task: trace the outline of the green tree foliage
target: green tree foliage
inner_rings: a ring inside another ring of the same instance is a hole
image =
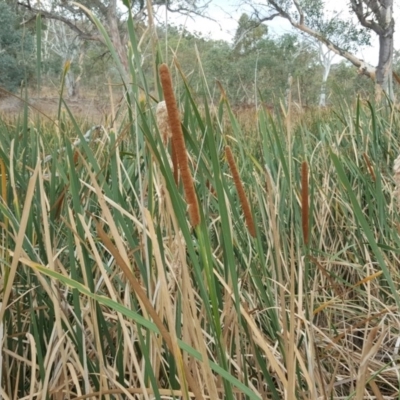
[[[323,68],[318,58],[318,51],[303,40],[303,36],[288,34],[277,37],[270,36],[266,26],[259,23],[244,13],[239,20],[233,43],[207,38],[196,32],[189,32],[182,27],[162,26],[157,28],[158,46],[162,59],[170,65],[174,65],[173,59],[185,76],[195,96],[202,97],[211,93],[217,103],[220,96],[217,80],[222,84],[232,105],[237,107],[250,106],[263,102],[269,105],[279,105],[287,93],[289,76],[293,81],[291,92],[293,101],[304,106],[316,106],[319,98]],[[119,88],[121,78],[109,54],[99,41],[86,41],[82,52],[81,69],[81,83],[84,88],[104,95],[105,83],[109,80]],[[327,105],[331,104],[341,95],[349,99],[354,97],[354,92],[366,98],[373,84],[352,71],[349,63],[332,66],[332,75],[326,83]],[[47,28],[43,41],[47,56],[42,58],[47,82],[53,81],[58,85],[62,64],[60,56],[51,51],[53,33]],[[141,38],[142,62],[142,69],[148,78],[149,87],[156,93],[153,70],[154,59],[151,55],[152,47],[151,38],[145,26],[137,24],[135,28]],[[179,94],[183,88],[182,79],[176,79],[176,89]]]
[[[289,76],[293,77],[297,83],[295,93],[299,87],[304,87],[303,95],[295,94],[295,100],[300,102],[311,103],[315,101],[317,87],[314,76],[318,69],[316,62],[316,52],[310,49],[295,35],[286,34],[278,38],[268,37],[268,28],[255,19],[251,18],[246,14],[242,14],[239,20],[231,56],[233,75],[228,90],[236,103],[245,104],[254,104],[259,94],[264,102],[271,104],[279,101],[285,93]]]
[[[336,45],[346,51],[356,51],[360,46],[370,45],[370,33],[369,31],[350,20],[343,19],[341,15],[342,11],[327,12],[327,3],[323,0],[303,0],[301,3],[301,8],[303,12],[305,23],[305,25],[318,32],[323,36],[328,38]]]
[[[33,42],[31,33],[23,28],[20,27],[18,17],[9,5],[4,1],[0,0],[0,86],[10,91],[14,91],[33,69],[29,66],[33,64],[32,54],[33,48]]]
[[[352,67],[350,63],[344,60],[339,63],[333,65],[330,78],[328,81],[328,90],[330,94],[330,103],[336,105],[343,105],[344,100],[350,102],[355,101],[358,96],[363,99],[372,99],[374,96],[374,82],[367,77],[359,73]]]
[[[277,17],[282,17],[289,21],[292,26],[304,34],[320,42],[324,45],[331,51],[340,56],[346,59],[359,69],[360,73],[374,79],[375,77],[375,68],[354,55],[350,50],[355,47],[368,42],[368,33],[362,32],[359,27],[355,26],[351,20],[348,21],[341,18],[340,12],[332,16],[327,13],[327,2],[323,0],[267,0],[267,2],[255,5],[249,2],[252,7],[257,18],[261,22],[269,21]],[[378,6],[376,1],[366,1],[350,0],[359,20],[364,19],[361,25],[366,28],[374,30],[371,25],[378,29],[377,25],[368,19],[372,14],[373,17],[379,8],[379,13],[384,13],[385,7]],[[377,35],[393,32],[389,29],[381,32]],[[391,6],[388,14],[390,21],[392,8]],[[370,4],[365,8],[362,3]],[[377,4],[376,10],[372,5]],[[393,28],[394,23],[389,26]],[[354,8],[357,3],[357,10]],[[348,46],[353,42],[353,46]]]
[[[271,37],[265,32],[255,34],[244,27],[251,25],[258,29],[259,25],[253,24],[242,15],[235,38],[240,38],[245,45],[239,47],[239,40],[234,41],[232,45],[227,42],[212,40],[176,27],[159,28],[158,35],[163,54],[169,63],[175,57],[195,94],[202,97],[207,89],[218,101],[220,92],[216,84],[217,80],[223,85],[232,106],[249,106],[261,101],[270,105],[278,105],[285,95],[289,76],[293,77],[292,96],[293,101],[304,106],[317,106],[321,87],[322,67],[319,63],[317,51],[305,43],[299,35],[287,34],[280,37]],[[342,79],[347,79],[345,95],[351,97],[351,90],[356,90],[364,96],[370,86],[368,79],[363,79],[354,71],[350,72],[351,65],[344,63],[340,74],[336,73],[328,82],[328,98],[331,92],[333,97],[328,99],[328,105],[336,96],[336,88],[343,86]],[[151,72],[151,58],[144,55],[147,64],[142,67],[150,77]],[[364,83],[367,89],[360,91]],[[207,83],[208,89],[204,86],[204,78]]]
[[[127,37],[126,30],[127,7],[132,15],[136,23],[140,25],[144,21],[149,22],[149,30],[154,33],[154,26],[151,8],[155,10],[159,7],[167,7],[168,11],[189,15],[200,15],[208,3],[202,5],[197,1],[188,0],[176,1],[155,1],[146,3],[144,0],[126,0],[121,3],[117,0],[83,0],[76,2],[69,0],[50,0],[46,1],[34,0],[17,0],[18,6],[33,16],[40,14],[45,19],[51,19],[59,21],[66,25],[79,36],[81,40],[97,41],[106,44],[103,36],[99,34],[92,17],[96,16],[104,26],[116,52],[121,62],[121,69],[120,73],[126,80],[129,69],[126,48],[126,41]],[[123,3],[124,7],[120,7]]]
[[[239,54],[244,54],[256,49],[259,42],[266,37],[268,33],[268,29],[266,25],[262,25],[257,21],[251,18],[244,12],[239,19],[237,28],[234,39],[234,50]]]

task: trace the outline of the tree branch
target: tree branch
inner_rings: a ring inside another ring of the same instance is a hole
[[[98,41],[102,42],[101,37],[97,35],[93,35],[83,31],[68,19],[59,15],[51,13],[47,11],[38,9],[31,7],[29,3],[27,4],[18,1],[17,4],[27,9],[36,15],[40,15],[45,18],[50,19],[57,20],[66,24],[69,28],[77,33],[79,37],[85,40]],[[26,21],[25,23],[30,21],[30,20]]]
[[[280,16],[287,19],[293,26],[294,22],[289,13],[288,13],[273,0],[268,0],[268,3],[270,3],[274,9],[278,12]],[[265,20],[267,20],[266,18]]]
[[[202,8],[198,9],[191,9],[186,7],[180,6],[174,9],[168,3],[166,6],[168,11],[174,13],[180,13],[187,16],[196,15],[210,20],[216,22],[213,18],[206,16],[202,13]]]
[[[324,44],[325,44],[328,49],[341,56],[346,59],[359,69],[359,73],[360,73],[369,77],[375,80],[375,70],[376,68],[372,66],[355,56],[351,53],[341,48],[322,35],[308,27],[304,25],[296,24],[295,27],[311,36],[312,36]]]
[[[370,65],[357,57],[351,53],[345,50],[334,43],[326,37],[320,33],[312,29],[303,23],[300,23],[293,20],[289,13],[279,6],[275,0],[268,0],[268,2],[278,13],[282,17],[286,19],[290,22],[292,26],[323,43],[327,48],[336,54],[346,59],[358,68],[359,73],[367,76],[375,80],[375,74],[376,68]],[[351,0],[360,13],[360,6],[362,11],[363,11],[361,2],[357,4],[357,0]],[[260,19],[260,21],[264,21],[268,20],[272,17],[270,16]],[[295,4],[298,0],[293,0]],[[301,15],[299,20],[302,21]]]
[[[277,17],[281,15],[278,13],[274,13],[276,14],[272,14],[267,17],[259,18],[259,22],[261,23],[263,22],[272,20]]]
[[[363,1],[351,0],[352,8],[361,24],[363,26],[368,29],[371,29],[379,35],[383,33],[382,27],[377,23],[372,20],[367,18],[369,14],[366,9],[364,13]],[[370,8],[373,14],[377,17],[376,12],[380,12],[379,9],[379,4],[377,4],[376,0],[365,2],[368,8]]]
[[[104,16],[107,15],[108,10],[106,6],[99,0],[92,0],[93,3],[95,3],[95,7],[97,7]]]
[[[299,0],[293,0],[293,2],[295,5],[300,17],[299,23],[302,25],[304,24],[304,14],[302,9],[298,1]]]
[[[71,14],[75,16],[84,14],[88,19],[88,20],[92,21],[90,14],[85,11],[85,10],[78,8],[73,8],[73,6],[63,3],[62,6],[65,10],[69,11]]]

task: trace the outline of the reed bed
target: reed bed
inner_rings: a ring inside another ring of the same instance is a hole
[[[191,399],[400,399],[398,357],[400,324],[399,311],[399,209],[392,166],[398,154],[399,117],[395,110],[360,103],[335,109],[330,114],[293,124],[290,113],[274,117],[260,108],[255,123],[244,132],[224,96],[218,105],[196,102],[186,79],[174,65],[161,66],[161,75],[169,70],[172,95],[175,81],[183,87],[171,112],[166,99],[172,138],[157,124],[155,99],[149,95],[130,19],[132,86],[126,86],[126,107],[112,128],[98,127],[93,135],[83,132],[71,113],[60,111],[58,120],[46,123],[30,119],[27,108],[20,120],[0,123],[1,324],[0,397],[7,399]],[[157,101],[163,101],[166,90],[161,78]],[[139,86],[145,90],[145,105],[139,103]]]

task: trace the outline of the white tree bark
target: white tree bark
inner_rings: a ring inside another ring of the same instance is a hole
[[[82,61],[82,56],[80,58],[82,42],[77,35],[73,32],[64,24],[58,21],[50,20],[49,23],[50,40],[48,36],[48,46],[51,51],[61,57],[64,68],[68,60],[71,65],[80,64],[78,61]],[[81,73],[76,77],[72,68],[70,67],[67,71],[65,78],[65,82],[67,93],[69,97],[75,97],[79,95],[79,84]]]
[[[376,81],[377,91],[385,91],[392,100],[393,98],[393,89],[391,85],[392,80],[393,38],[394,28],[395,22],[393,16],[393,0],[350,0],[353,9],[362,26],[374,31],[379,37],[380,48],[379,53],[379,62],[377,67],[372,66],[334,42],[317,30],[312,28],[306,24],[306,19],[302,9],[301,2],[294,0],[290,1],[297,11],[297,16],[290,12],[287,7],[288,1],[274,0],[267,0],[268,5],[278,13],[263,17],[259,17],[260,22],[268,21],[278,16],[285,18],[296,28],[322,43],[332,52],[346,59],[358,68],[359,73],[367,76]],[[256,6],[252,6],[257,16],[259,12]]]
[[[351,5],[361,24],[365,27],[374,31],[379,36],[379,61],[377,66],[375,79],[377,90],[377,98],[383,90],[391,100],[394,100],[392,81],[392,77],[393,71],[392,67],[393,59],[393,39],[395,23],[393,15],[393,0],[351,0]]]
[[[379,37],[379,62],[376,71],[376,83],[378,87],[384,91],[388,95],[391,100],[394,100],[394,94],[392,82],[393,60],[393,53],[394,49],[393,44],[393,37],[394,29],[392,33],[391,31],[388,35],[383,35]]]
[[[126,72],[129,70],[128,63],[127,51],[123,42],[119,31],[118,22],[119,22],[117,12],[117,0],[110,0],[109,3],[107,13],[107,22],[111,41],[117,53]]]
[[[322,79],[320,94],[319,105],[321,107],[326,107],[326,88],[327,80],[329,76],[333,60],[336,55],[335,53],[328,49],[320,42],[318,42],[318,47],[319,59],[320,63],[323,68],[323,72]]]
[[[297,47],[297,51],[292,54],[290,58],[291,59],[286,60],[286,61],[289,65],[289,72],[286,89],[285,92],[285,106],[289,106],[292,87],[293,77],[292,75],[293,67],[296,63],[297,58],[300,56],[307,46],[307,45],[304,41],[300,41]]]

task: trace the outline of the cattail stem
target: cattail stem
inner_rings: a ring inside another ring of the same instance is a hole
[[[189,208],[189,216],[193,227],[197,226],[200,221],[200,217],[199,208],[195,191],[193,179],[190,171],[181,123],[176,101],[173,90],[172,81],[169,69],[166,64],[162,64],[159,68],[160,78],[162,86],[169,119],[169,124],[172,134],[173,147],[182,179],[185,195]]]
[[[234,160],[232,152],[229,146],[225,146],[225,152],[227,159],[233,178],[236,188],[243,211],[248,230],[252,237],[256,237],[256,232],[253,218],[248,200],[244,190],[243,184],[242,184],[236,164]]]
[[[301,201],[302,221],[302,225],[303,237],[305,245],[308,246],[309,240],[309,234],[308,236],[309,228],[309,203],[308,199],[309,195],[308,180],[308,166],[307,161],[303,161],[302,165],[301,176],[302,187],[301,188]]]

